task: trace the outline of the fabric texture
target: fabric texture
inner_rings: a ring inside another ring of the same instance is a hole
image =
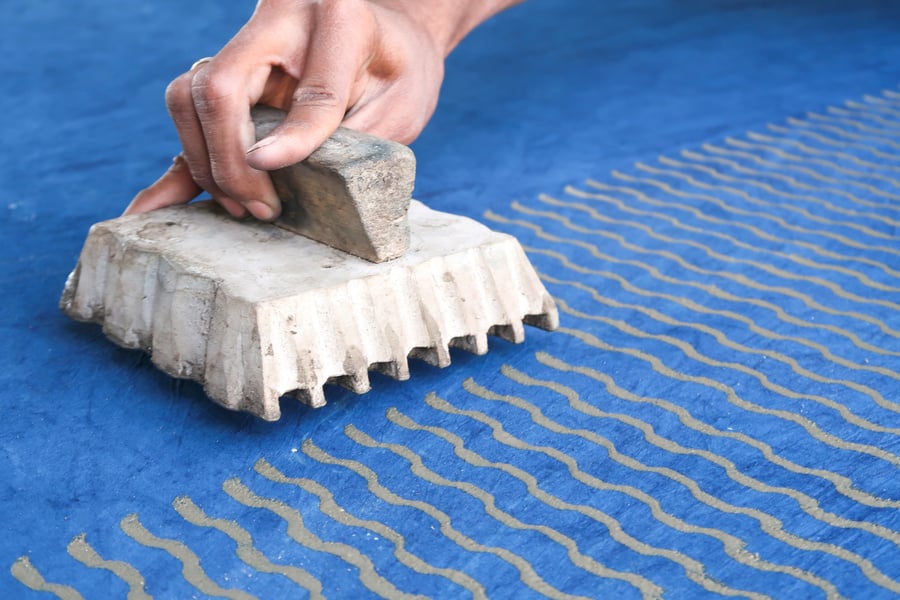
[[[416,197],[437,209],[463,213],[519,238],[561,310],[561,329],[553,334],[529,328],[521,346],[494,339],[485,357],[455,351],[446,370],[411,361],[411,380],[401,383],[373,374],[373,390],[362,396],[329,386],[327,407],[314,411],[284,399],[282,420],[271,424],[217,407],[195,385],[159,373],[144,354],[114,347],[96,326],[67,321],[55,304],[90,224],[116,215],[178,150],[160,98],[166,83],[198,57],[212,54],[248,15],[221,3],[50,2],[18,4],[0,24],[0,123],[8,141],[0,170],[0,281],[5,292],[0,320],[0,485],[0,590],[9,598],[209,597],[254,598],[478,597],[511,598],[895,597],[900,591],[900,184],[900,6],[881,2],[530,1],[484,24],[452,56],[438,114],[414,147],[419,161]]]

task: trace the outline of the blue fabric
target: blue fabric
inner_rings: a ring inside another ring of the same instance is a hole
[[[47,1],[10,5],[0,26],[0,121],[7,149],[0,165],[0,285],[5,293],[0,321],[0,515],[0,589],[7,598],[43,597],[39,587],[63,597],[121,597],[141,589],[156,597],[303,597],[308,590],[346,599],[413,592],[431,597],[641,597],[693,598],[726,595],[893,597],[900,591],[900,393],[900,93],[895,91],[900,60],[900,5],[885,2],[529,1],[482,26],[451,56],[439,112],[414,147],[420,164],[416,196],[436,208],[466,214],[519,237],[562,309],[562,329],[552,334],[530,329],[522,346],[496,340],[483,358],[458,352],[444,371],[413,362],[408,383],[373,376],[373,391],[363,397],[330,387],[327,407],[314,411],[285,400],[281,422],[267,423],[218,408],[194,385],[158,373],[143,354],[113,347],[96,326],[69,322],[55,304],[91,223],[117,215],[135,192],[163,170],[178,147],[162,103],[164,85],[198,57],[212,54],[243,22],[251,9],[212,2],[107,3]]]

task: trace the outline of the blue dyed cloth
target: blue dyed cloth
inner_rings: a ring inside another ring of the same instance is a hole
[[[136,3],[44,1],[7,6],[0,28],[0,119],[6,150],[0,165],[0,285],[5,293],[0,320],[0,516],[0,592],[10,598],[198,597],[494,597],[895,597],[900,591],[900,151],[900,4],[882,2],[530,1],[479,28],[450,58],[439,112],[414,147],[419,163],[416,197],[438,209],[465,214],[518,237],[561,308],[560,332],[529,330],[522,346],[496,340],[483,358],[456,352],[444,371],[413,362],[408,383],[373,376],[373,390],[364,396],[329,387],[327,407],[314,411],[286,400],[277,424],[229,412],[209,402],[198,385],[158,373],[145,355],[112,346],[96,326],[70,322],[57,310],[57,298],[91,223],[118,215],[136,191],[156,177],[179,149],[161,99],[166,83],[199,57],[215,53],[251,10],[208,1]]]

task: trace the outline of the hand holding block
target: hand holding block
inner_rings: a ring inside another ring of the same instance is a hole
[[[318,149],[302,162],[270,173],[277,193],[282,202],[282,214],[276,222],[278,226],[343,251],[376,263],[399,257],[408,249],[410,237],[407,215],[415,179],[415,157],[410,149],[400,144],[341,127]],[[251,110],[258,140],[265,137],[284,119],[285,111],[265,106],[257,106]]]

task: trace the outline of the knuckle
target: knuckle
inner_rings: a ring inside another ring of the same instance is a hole
[[[294,92],[292,96],[293,103],[297,105],[327,109],[343,109],[344,102],[342,97],[332,88],[326,85],[315,83],[300,85]]]
[[[184,110],[188,106],[192,106],[193,102],[191,89],[193,77],[192,73],[188,72],[181,75],[172,81],[167,87],[165,93],[165,100],[167,105],[172,112]]]
[[[236,83],[235,77],[224,71],[210,67],[195,75],[191,81],[190,92],[192,101],[198,111],[213,112],[221,105],[222,101],[231,97],[239,87]]]

